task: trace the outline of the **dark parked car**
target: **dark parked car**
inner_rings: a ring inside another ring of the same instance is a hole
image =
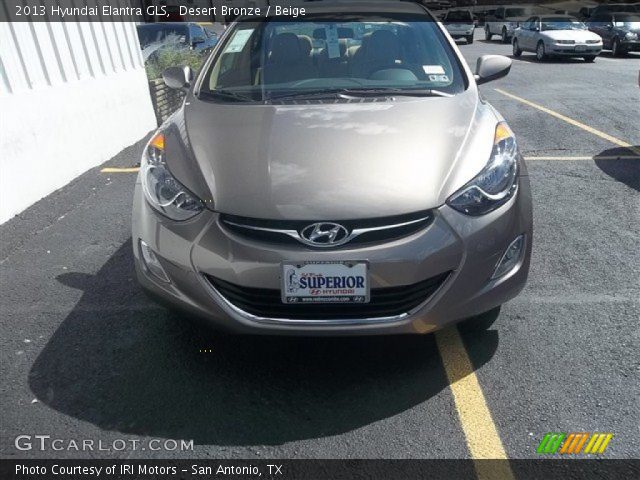
[[[587,24],[590,30],[603,38],[603,49],[611,50],[613,56],[618,56],[623,55],[631,51],[640,51],[640,14],[626,13],[606,13],[593,16]]]
[[[620,3],[616,4],[605,4],[599,5],[593,8],[590,13],[592,18],[593,16],[609,13],[640,13],[640,3]]]
[[[144,24],[137,26],[137,31],[142,51],[143,57],[145,61],[154,53],[163,48],[189,48],[195,51],[205,52],[211,49],[217,42],[217,37],[207,34],[203,27],[195,23],[167,22],[161,22],[159,23]]]
[[[582,21],[586,21],[590,18],[595,7],[581,7],[577,15],[577,18]]]

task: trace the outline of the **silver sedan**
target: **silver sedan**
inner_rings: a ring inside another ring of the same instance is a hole
[[[552,56],[581,57],[588,62],[592,62],[601,51],[603,46],[601,37],[587,29],[585,24],[570,16],[533,16],[516,29],[513,38],[513,56],[518,57],[525,51],[535,52],[538,61],[542,61],[546,58]]]

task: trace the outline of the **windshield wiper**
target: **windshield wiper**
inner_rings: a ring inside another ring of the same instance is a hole
[[[333,98],[338,98],[338,95],[345,90],[341,88],[339,89],[314,90],[291,92],[285,94],[275,95],[267,94],[266,101],[274,100],[289,99],[310,99]]]
[[[350,89],[346,88],[311,91],[302,91],[270,96],[266,100],[297,99],[345,98],[377,97],[388,96],[438,97],[451,97],[452,95],[438,90],[430,89],[405,89],[389,87],[390,88],[364,88]]]
[[[198,97],[199,98],[207,97],[215,99],[223,99],[239,101],[244,102],[252,102],[256,101],[252,97],[231,91],[223,89],[215,89],[211,90],[200,90]]]
[[[345,95],[355,97],[361,96],[365,97],[369,96],[373,97],[378,96],[401,96],[424,97],[452,97],[453,95],[439,90],[431,89],[414,88],[414,89],[409,88],[405,89],[399,88],[364,88],[362,89],[346,89],[341,92]]]

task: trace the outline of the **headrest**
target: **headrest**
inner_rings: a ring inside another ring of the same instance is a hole
[[[372,33],[370,38],[366,42],[366,55],[368,59],[379,58],[394,60],[399,58],[401,53],[400,42],[396,35],[392,32],[388,30],[377,30]]]
[[[312,41],[310,37],[305,35],[298,35],[298,37],[302,51],[303,54],[309,56],[313,48],[313,46]]]
[[[276,35],[272,41],[271,50],[269,60],[272,63],[278,63],[285,64],[298,62],[302,56],[301,42],[297,35],[288,32]]]

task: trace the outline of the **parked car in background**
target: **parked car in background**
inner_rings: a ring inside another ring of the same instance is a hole
[[[541,61],[550,56],[581,57],[588,62],[592,62],[601,51],[603,46],[602,40],[599,35],[589,31],[584,23],[573,17],[552,15],[554,16],[533,16],[526,21],[515,31],[513,41],[513,55],[518,58],[524,51],[535,52],[537,60]]]
[[[203,22],[198,22],[198,25],[202,27],[207,35],[210,37],[215,37],[217,41],[224,31],[224,27],[221,23]]]
[[[628,3],[619,3],[617,4],[605,4],[599,5],[593,8],[590,13],[592,17],[603,14],[612,13],[640,13],[640,3],[636,3],[632,4]]]
[[[631,51],[640,51],[640,14],[626,13],[605,13],[593,16],[591,20],[587,23],[588,29],[599,35],[603,40],[603,48],[611,51],[613,56],[619,56],[624,55]]]
[[[494,15],[497,7],[493,6],[494,7],[481,6],[477,6],[472,8],[472,13],[477,19],[477,26],[484,26],[487,17],[495,16]]]
[[[500,35],[501,39],[503,43],[508,43],[512,37],[515,30],[519,25],[519,22],[524,21],[535,13],[530,7],[516,6],[501,6],[497,8],[492,16],[487,16],[485,20],[485,40],[491,40],[494,35]]]
[[[143,57],[145,61],[161,49],[166,48],[188,48],[196,51],[205,53],[211,49],[217,42],[217,36],[211,36],[207,34],[203,27],[195,23],[169,22],[161,22],[156,23],[137,25],[137,31]]]
[[[590,18],[595,7],[581,7],[578,12],[577,17],[579,20],[584,21],[588,20]]]
[[[468,44],[473,44],[475,24],[472,13],[468,10],[450,10],[444,15],[443,22],[446,29],[453,39],[465,39]]]

